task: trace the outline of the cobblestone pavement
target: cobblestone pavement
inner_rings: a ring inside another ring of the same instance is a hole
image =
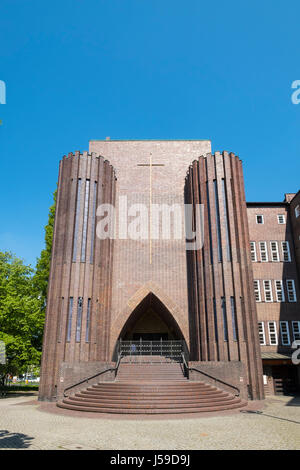
[[[70,411],[60,412],[54,404],[41,404],[32,395],[0,399],[0,449],[88,449],[131,450],[162,449],[166,450],[217,449],[300,449],[300,397],[269,397],[259,411],[251,411],[251,406],[241,411],[220,416],[198,416],[163,418],[139,419],[135,417],[123,418],[116,416],[89,416],[89,413],[72,415]]]

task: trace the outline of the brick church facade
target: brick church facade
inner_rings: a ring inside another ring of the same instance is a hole
[[[40,400],[63,400],[67,389],[79,392],[90,383],[115,383],[121,341],[135,345],[154,341],[182,344],[185,352],[185,365],[189,370],[189,382],[199,383],[199,374],[208,386],[217,383],[223,393],[231,387],[238,389],[241,399],[263,399],[265,394],[296,390],[299,385],[299,366],[292,363],[292,343],[300,338],[299,272],[300,264],[300,194],[287,194],[283,203],[247,203],[245,197],[242,161],[232,153],[211,153],[211,141],[107,141],[91,141],[89,152],[69,154],[60,161],[56,212],[41,371]],[[161,222],[155,209],[174,208],[183,215],[189,206],[192,220],[191,227],[196,230],[197,220],[196,207],[202,207],[201,245],[187,249],[187,216],[170,219],[170,228],[183,236],[161,235]],[[149,236],[131,236],[139,231],[133,221],[141,206],[147,210],[147,220],[140,217]],[[108,236],[100,236],[99,221],[104,220],[111,206],[116,209],[113,227],[107,227]]]

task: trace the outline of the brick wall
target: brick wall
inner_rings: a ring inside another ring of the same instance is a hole
[[[241,361],[219,362],[215,362],[211,361],[207,362],[202,361],[200,362],[190,362],[189,366],[203,372],[204,374],[191,370],[189,376],[190,380],[195,381],[202,380],[223,390],[230,393],[236,393],[237,391],[229,385],[239,388],[239,394],[242,399],[248,400],[247,377],[245,366]],[[226,382],[226,384],[214,379],[214,378],[219,379],[222,381]],[[215,378],[207,376],[210,375]]]
[[[289,351],[291,347],[284,347],[281,343],[279,321],[288,321],[290,329],[290,337],[292,339],[291,320],[300,320],[300,290],[298,273],[296,260],[294,240],[290,214],[290,208],[288,203],[252,203],[248,203],[247,211],[248,215],[250,241],[254,241],[256,245],[257,261],[252,263],[254,280],[255,279],[260,281],[261,296],[261,302],[256,303],[257,307],[258,321],[265,322],[265,330],[267,343],[269,343],[267,324],[268,321],[275,321],[277,326],[277,330],[279,342],[277,346],[266,345],[260,347],[263,352]],[[288,302],[288,298],[286,286],[286,279],[293,279],[295,283],[297,302],[292,303]],[[274,280],[283,280],[285,298],[285,302],[277,302]],[[273,302],[266,302],[264,294],[263,280],[271,280],[272,294],[273,298]],[[290,249],[291,258],[291,262],[284,262],[281,245],[281,241],[288,241]],[[259,241],[267,241],[268,262],[261,262],[259,246]],[[279,261],[271,261],[270,241],[278,241]],[[256,224],[256,215],[263,215],[264,224]],[[286,223],[279,225],[277,215],[284,215]]]
[[[151,255],[152,259],[150,265],[150,240],[137,241],[128,239],[124,240],[116,239],[114,245],[113,275],[112,284],[113,294],[111,309],[111,326],[110,349],[111,355],[125,322],[139,302],[151,291],[161,299],[170,310],[180,328],[185,340],[189,344],[188,298],[185,239],[180,240],[152,240],[151,245],[152,251]],[[118,211],[119,196],[127,196],[129,204],[142,203],[149,207],[150,184],[149,167],[138,166],[142,164],[149,164],[151,152],[153,164],[159,164],[164,166],[154,166],[152,170],[152,203],[179,204],[182,209],[184,201],[183,196],[186,172],[194,159],[210,151],[211,145],[209,140],[188,141],[100,141],[90,141],[90,152],[95,152],[107,158],[113,166],[117,176],[116,199],[116,206]],[[182,233],[184,229],[184,224],[182,220]]]

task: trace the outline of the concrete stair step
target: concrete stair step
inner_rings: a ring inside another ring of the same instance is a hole
[[[158,378],[171,380],[172,379],[183,379],[185,378],[182,374],[168,373],[154,374],[156,373],[146,373],[140,372],[135,374],[131,373],[121,373],[117,375],[118,379],[127,377],[132,378],[137,377],[135,378],[148,377],[155,379],[159,379]]]
[[[152,392],[145,392],[141,390],[140,392],[131,392],[123,393],[116,390],[115,392],[110,391],[108,392],[84,391],[76,393],[75,396],[79,395],[88,397],[91,396],[102,398],[114,396],[118,396],[124,398],[124,396],[133,397],[155,397],[153,396],[165,397],[173,399],[179,396],[184,397],[196,396],[200,397],[201,396],[210,397],[219,396],[223,396],[227,392],[219,391],[212,391],[208,390],[203,392],[194,392],[188,391],[184,393],[176,393],[158,392],[160,391]]]
[[[63,408],[76,411],[80,411],[115,414],[185,414],[192,413],[215,412],[229,410],[234,409],[238,409],[247,405],[247,402],[239,400],[238,402],[224,404],[216,406],[210,406],[212,405],[190,408],[181,408],[177,407],[167,408],[134,408],[98,407],[90,407],[82,405],[76,404],[75,405],[64,400],[63,402],[58,402],[56,406]]]
[[[146,382],[141,381],[121,382],[115,381],[113,382],[105,382],[97,384],[90,386],[93,388],[102,389],[100,388],[107,389],[111,388],[114,389],[117,387],[124,390],[130,388],[130,389],[134,388],[139,389],[140,387],[154,390],[158,388],[161,390],[166,389],[166,390],[175,389],[173,390],[182,389],[191,389],[212,388],[216,388],[214,386],[200,382],[181,381],[177,382],[173,382],[163,381],[158,384],[152,381]]]
[[[170,400],[170,399],[158,397],[145,399],[144,397],[137,397],[133,399],[128,397],[126,398],[106,397],[105,399],[101,399],[93,397],[81,397],[75,396],[69,398],[72,402],[76,402],[90,404],[97,404],[101,403],[101,405],[107,404],[136,405],[145,405],[154,406],[158,405],[171,406],[179,404],[187,405],[192,404],[201,404],[205,403],[210,404],[232,402],[232,397],[228,396],[221,396],[212,398],[210,397],[205,397],[197,398],[199,397],[179,398]]]
[[[147,384],[141,384],[137,386],[133,385],[131,387],[129,382],[127,388],[122,384],[121,388],[117,382],[116,382],[114,387],[109,386],[107,387],[101,387],[93,386],[86,389],[87,391],[100,392],[113,392],[117,391],[121,393],[127,393],[131,392],[134,393],[138,393],[142,391],[145,393],[154,393],[158,392],[163,393],[170,394],[187,393],[185,392],[193,393],[209,391],[210,392],[220,390],[215,387],[200,386],[198,387],[187,387],[183,385],[181,388],[179,384],[177,387],[160,387],[159,384],[155,386],[147,386]]]
[[[159,387],[149,389],[141,387],[137,388],[119,389],[117,386],[116,388],[100,389],[95,388],[91,388],[85,389],[85,393],[103,394],[116,393],[123,395],[130,394],[138,394],[142,393],[146,395],[153,395],[159,393],[160,395],[175,396],[180,394],[184,395],[193,394],[205,394],[220,393],[220,390],[215,388],[209,389],[210,388],[188,389],[190,388],[180,389],[181,388],[167,390],[167,389],[160,390]]]
[[[155,382],[159,381],[160,382],[165,382],[166,380],[173,381],[177,381],[184,382],[187,380],[183,378],[173,377],[175,378],[163,377],[141,376],[137,378],[139,379],[138,380],[146,382],[145,381],[151,382],[149,381]],[[130,381],[131,382],[137,379],[135,376],[128,376],[124,377],[117,377],[116,382],[126,382]]]
[[[63,400],[64,403],[78,404],[76,403],[82,404],[87,407],[104,407],[135,408],[143,408],[150,407],[154,409],[161,408],[171,408],[171,409],[175,407],[186,408],[209,406],[213,405],[217,406],[218,402],[221,405],[237,403],[241,403],[239,398],[229,397],[224,401],[220,400],[216,403],[209,400],[188,402],[183,401],[176,403],[171,402],[173,401],[165,402],[131,402],[125,399],[123,403],[117,403],[112,400],[106,402],[81,400],[75,397],[70,397]]]
[[[106,413],[147,414],[162,414],[193,413],[213,411],[220,411],[239,408],[247,404],[234,395],[202,381],[194,382],[189,381],[183,374],[180,364],[176,363],[159,365],[147,364],[139,365],[122,363],[120,367],[115,381],[98,383],[65,398],[56,405],[60,407],[72,410]]]

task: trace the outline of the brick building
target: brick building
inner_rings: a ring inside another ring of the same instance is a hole
[[[238,406],[237,398],[229,398],[229,391],[237,390],[241,399],[263,399],[265,391],[295,390],[299,385],[299,367],[291,363],[292,341],[300,338],[299,289],[299,194],[287,195],[284,203],[246,203],[241,159],[230,152],[211,154],[211,141],[91,141],[89,152],[70,154],[60,161],[57,202],[43,350],[40,400],[62,400],[69,390],[84,394],[60,405],[73,409],[87,399],[83,392],[88,376],[90,384],[100,383],[107,387],[126,376],[126,358],[144,361],[139,378],[151,370],[151,378],[156,357],[164,374],[177,377],[173,384],[179,395],[189,390],[175,387],[210,387],[217,385],[218,391],[211,390],[211,402],[206,398],[194,409],[213,409],[212,402],[224,407],[226,400],[234,400],[226,408]],[[192,243],[187,228],[196,231],[199,206],[202,217],[200,245]],[[179,361],[187,382],[177,384],[178,372],[171,372]],[[171,355],[179,344],[182,349],[179,359]],[[138,377],[127,363],[134,377],[132,388]],[[159,342],[161,353],[152,352]],[[112,218],[107,219],[112,207],[115,211]],[[169,221],[169,232],[163,225],[165,220]],[[131,350],[122,349],[129,343]],[[179,410],[189,405],[181,403]],[[150,408],[161,409],[152,403]]]
[[[299,391],[299,368],[292,364],[291,358],[293,351],[292,346],[294,341],[300,340],[300,313],[299,268],[300,218],[299,193],[297,194],[286,194],[283,202],[261,203],[252,202],[247,204],[249,227],[251,256],[253,265],[254,286],[259,328],[259,334],[263,364],[264,382],[266,393],[282,393]]]

